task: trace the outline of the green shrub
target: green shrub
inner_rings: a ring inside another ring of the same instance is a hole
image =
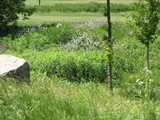
[[[56,44],[63,44],[69,42],[74,34],[75,33],[73,27],[69,26],[71,25],[63,24],[63,25],[59,23],[56,26],[52,27],[45,27],[45,28],[38,31],[35,31],[31,29],[31,33],[32,32],[34,33],[27,34],[17,38],[14,40],[10,40],[12,39],[8,38],[3,42],[6,42],[7,45],[10,50],[15,50],[13,51],[21,52],[27,49],[31,49],[41,51],[46,49],[52,47],[56,46]]]
[[[103,47],[102,47],[101,43],[92,37],[90,32],[82,32],[84,33],[78,32],[79,34],[75,36],[73,36],[71,41],[66,44],[65,47],[67,50],[67,51],[71,51],[84,50],[88,51],[97,50],[102,50]]]
[[[30,54],[24,54],[23,57],[28,58],[28,60],[31,65],[31,69],[34,71],[42,73],[46,73],[48,76],[57,75],[58,77],[62,77],[67,79],[71,81],[91,81],[97,81],[104,82],[104,81],[107,77],[107,72],[106,74],[107,66],[107,61],[103,55],[104,54],[100,51],[94,51],[90,52],[85,51],[69,52],[70,53],[63,51],[65,50],[56,50],[50,49],[50,50],[39,52],[33,52],[32,50],[32,55]]]

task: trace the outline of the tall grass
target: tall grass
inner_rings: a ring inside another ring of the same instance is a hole
[[[56,77],[50,78],[43,76],[39,76],[33,73],[32,81],[31,85],[16,84],[8,79],[1,79],[0,82],[1,97],[0,100],[0,119],[15,120],[36,120],[34,119],[42,120],[46,119],[48,120],[52,119],[57,120],[61,119],[66,120],[85,120],[83,119],[92,120],[129,120],[127,119],[133,120],[137,119],[142,120],[156,120],[160,119],[159,112],[160,108],[159,102],[154,102],[140,101],[129,99],[124,98],[117,94],[119,90],[115,90],[114,95],[108,95],[106,92],[106,86],[102,84],[96,84],[91,82],[89,83],[84,83],[80,84],[67,82],[68,81],[57,79]]]
[[[83,23],[61,24],[54,23],[52,26],[38,24],[34,26],[23,28],[24,29],[19,28],[17,33],[14,29],[9,32],[15,35],[10,38],[10,35],[4,38],[0,38],[0,45],[3,45],[7,51],[0,49],[0,53],[9,54],[21,57],[27,60],[31,67],[31,83],[28,85],[22,83],[18,83],[14,80],[9,78],[0,78],[0,119],[5,120],[54,120],[115,120],[160,120],[160,96],[160,73],[160,59],[159,61],[160,43],[159,38],[155,43],[151,45],[151,73],[149,77],[149,99],[145,97],[146,93],[144,81],[146,81],[145,69],[145,47],[134,38],[134,33],[123,23],[113,23],[114,53],[113,80],[114,90],[113,94],[107,94],[106,86],[107,82],[107,76],[106,72],[107,68],[107,62],[106,57],[103,53],[103,48],[100,46],[93,46],[103,40],[103,35],[106,35],[107,26],[104,22],[100,23],[88,22]],[[70,12],[74,8],[69,8]],[[92,6],[93,9],[97,8]]]
[[[146,93],[144,83],[146,79],[144,70],[145,64],[145,46],[141,45],[133,36],[133,33],[128,29],[124,23],[113,23],[113,35],[115,40],[114,45],[114,62],[113,77],[114,93],[111,95],[107,94],[106,88],[107,78],[106,70],[107,62],[103,53],[103,49],[98,48],[86,50],[83,45],[78,46],[78,49],[73,47],[71,51],[67,51],[66,45],[76,38],[82,37],[81,34],[86,33],[92,35],[92,41],[94,37],[95,42],[102,40],[107,28],[105,24],[102,24],[94,26],[89,22],[87,25],[86,23],[80,24],[72,24],[71,26],[68,24],[60,25],[56,24],[51,27],[40,28],[32,31],[34,33],[26,33],[21,36],[17,36],[12,40],[7,37],[1,42],[8,47],[8,51],[2,53],[15,55],[26,59],[31,64],[31,81],[30,85],[14,82],[10,79],[0,78],[0,119],[14,120],[51,119],[57,120],[61,119],[68,120],[68,119],[79,120],[87,119],[92,120],[133,120],[137,119],[144,120],[160,120],[159,90],[160,92],[159,85],[160,85],[159,78],[160,78],[159,71],[159,54],[158,56],[160,44],[158,39],[151,47],[151,67],[152,73],[150,76],[150,85],[149,90],[150,99],[146,99],[145,95]],[[83,40],[87,41],[91,37],[83,37]],[[87,42],[79,42],[82,43],[89,43]],[[59,42],[63,41],[63,43]]]
[[[51,12],[55,11],[62,12],[104,12],[106,8],[106,4],[104,3],[91,2],[89,3],[84,4],[82,3],[72,4],[68,3],[62,4],[63,3],[59,4],[55,4],[51,6],[52,5],[47,6],[49,5],[33,6],[27,6],[30,7],[34,8],[36,12]],[[111,4],[111,11],[114,12],[124,12],[129,11],[132,9],[128,6],[130,5],[122,4]]]
[[[44,0],[46,1],[41,1],[41,5],[49,5],[47,6],[59,3],[64,4],[68,3],[73,4],[82,3],[80,4],[84,4],[95,1],[93,0],[83,0],[79,1],[75,0]],[[115,0],[112,0],[111,3],[122,4],[129,4],[135,2],[137,2],[137,0],[117,0],[119,1]],[[28,5],[38,5],[39,3],[39,1],[35,0],[27,0],[26,3]],[[106,3],[106,0],[96,0],[96,2],[101,3]]]

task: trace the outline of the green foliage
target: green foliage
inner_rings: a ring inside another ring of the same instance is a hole
[[[74,4],[68,3],[63,4],[61,3],[62,4],[46,5],[37,6],[31,7],[33,6],[27,6],[30,8],[35,8],[35,11],[38,12],[51,12],[55,11],[64,12],[104,12],[105,8],[106,8],[106,4],[104,3],[90,2],[85,4],[79,3]],[[111,10],[114,12],[122,12],[129,11],[131,10],[129,6],[130,5],[120,4],[111,4],[112,8]]]
[[[13,41],[9,40],[5,40],[10,50],[18,52],[18,54],[24,53],[22,57],[26,58],[30,63],[34,71],[46,73],[50,76],[55,74],[60,77],[64,77],[70,80],[74,81],[89,80],[104,81],[107,76],[106,69],[107,71],[107,60],[103,59],[107,56],[103,56],[102,44],[99,42],[102,38],[98,37],[100,33],[95,31],[101,31],[105,31],[103,26],[99,25],[98,26],[97,30],[94,30],[94,28],[87,25],[91,25],[91,22],[83,24],[78,26],[87,28],[87,31],[80,27],[80,31],[77,27],[76,29],[67,25],[62,24],[61,26],[57,27],[58,23],[55,27],[48,28],[20,37]],[[143,63],[137,59],[133,60],[133,54],[124,52],[121,48],[128,47],[125,42],[124,46],[118,46],[119,49],[117,54],[115,54],[115,65],[116,69],[114,69],[115,79],[119,80],[123,79],[122,73],[125,71],[131,72],[136,71],[138,67],[134,65]],[[120,35],[116,35],[116,31],[123,31],[121,37],[124,37],[127,31],[124,25],[120,25],[116,23],[112,25],[114,29],[113,34],[117,39]],[[94,40],[90,35],[94,34],[95,39],[98,39],[98,41]],[[140,54],[136,52],[134,55],[137,56]],[[59,44],[63,48],[59,50]],[[127,61],[125,58],[126,54],[128,57]],[[91,52],[96,50],[98,52]],[[43,51],[41,52],[35,52],[37,51]],[[121,53],[121,56],[117,55]],[[27,53],[25,52],[27,49]],[[118,62],[121,61],[121,63]],[[78,25],[73,25],[76,26]]]
[[[57,44],[62,44],[66,43],[70,41],[75,32],[74,31],[72,26],[65,24],[61,24],[59,23],[53,26],[54,27],[50,27],[44,26],[42,25],[39,31],[37,29],[39,28],[36,28],[35,30],[34,26],[29,30],[31,31],[26,31],[22,29],[22,31],[18,32],[23,35],[23,36],[16,38],[16,40],[12,40],[10,39],[6,40],[8,48],[15,51],[20,52],[21,52],[26,49],[31,49],[39,51],[41,51],[54,46]],[[36,31],[37,30],[37,32],[33,32]],[[29,33],[32,32],[34,33]],[[16,43],[16,47],[15,45]],[[25,33],[26,32],[28,33]]]
[[[6,38],[1,42],[8,47],[9,51],[5,52],[7,54],[12,54],[21,57],[25,59],[30,63],[32,72],[34,72],[37,74],[45,74],[49,76],[57,75],[59,78],[63,77],[70,81],[80,82],[85,81],[91,81],[102,82],[106,81],[107,75],[107,62],[106,57],[104,54],[104,50],[99,47],[93,47],[91,43],[89,46],[90,40],[101,44],[102,37],[106,30],[106,24],[95,24],[91,22],[87,22],[79,24],[81,23],[72,24],[72,28],[69,24],[60,24],[62,25],[56,23],[51,26],[42,26],[37,29],[36,25],[32,27],[25,33],[25,30],[21,32],[26,34],[20,37],[15,38],[15,40],[9,40]],[[143,70],[145,67],[144,63],[145,57],[143,53],[146,47],[141,45],[133,36],[134,35],[128,27],[123,23],[113,23],[113,36],[115,40],[114,47],[114,64],[113,75],[114,73],[113,82],[115,87],[121,87],[122,94],[126,97],[126,96],[136,98],[144,98],[145,88],[141,89],[136,81],[138,78],[141,81],[145,81],[146,74],[144,74]],[[160,60],[158,59],[160,56],[155,54],[160,52],[159,45],[159,39],[152,45],[151,54],[151,58],[152,78],[157,85],[159,84],[159,72]],[[158,94],[159,88],[155,86],[154,92],[150,93],[157,93],[151,98],[156,100],[158,99]],[[74,39],[75,38],[79,40],[78,44],[76,43],[72,44]],[[73,45],[69,51],[68,43]],[[143,94],[138,93],[139,90],[141,90]],[[84,45],[79,45],[80,42]],[[58,32],[61,36],[59,38]],[[68,37],[70,39],[64,39]],[[30,29],[32,33],[29,32]],[[53,38],[50,40],[48,39]]]
[[[57,75],[58,77],[65,78],[70,81],[78,82],[87,81],[105,82],[107,75],[106,71],[107,69],[106,63],[107,65],[107,59],[106,61],[105,57],[101,51],[83,51],[67,52],[62,49],[58,49],[54,48],[40,52],[33,51],[28,51],[28,54],[26,53],[21,55],[21,57],[26,58],[30,65],[31,65],[31,69],[32,71],[36,71],[38,73],[44,73],[48,75],[49,76]],[[30,52],[33,54],[29,54]]]
[[[76,24],[71,26],[66,24],[56,24],[52,27],[44,27],[44,29],[39,28],[40,30],[29,34],[27,33],[23,36],[19,37],[14,40],[7,39],[3,40],[8,48],[12,51],[16,51],[18,56],[24,57],[30,62],[32,67],[34,71],[46,73],[51,76],[55,74],[62,77],[67,77],[68,80],[74,81],[74,77],[79,81],[86,78],[89,79],[96,79],[99,81],[104,81],[107,76],[106,71],[105,73],[106,68],[105,63],[107,66],[107,60],[103,60],[105,56],[102,55],[103,51],[101,42],[103,34],[105,33],[105,28],[106,24],[102,25],[96,24],[95,28],[90,26],[94,26],[95,24],[91,22],[87,23],[83,23],[77,26]],[[142,52],[145,48],[139,44],[132,36],[125,24],[115,23],[113,25],[113,35],[116,40],[114,47],[115,52],[114,55],[114,67],[113,72],[114,76],[115,84],[119,86],[122,81],[126,77],[124,73],[136,73],[140,69],[144,69],[144,56]],[[158,65],[157,56],[153,59],[157,62],[153,62],[155,67]],[[82,73],[83,69],[90,72],[90,73]],[[156,49],[159,46],[155,47],[155,48],[156,52],[160,52]],[[99,51],[94,55],[95,52],[91,52],[97,50]],[[79,73],[75,72],[76,70],[81,72]],[[118,30],[119,34],[116,34]],[[96,57],[97,54],[99,54],[97,58]],[[89,77],[85,77],[89,74]],[[80,78],[82,74],[82,79]]]
[[[67,51],[71,51],[84,50],[90,51],[94,50],[98,50],[102,49],[102,46],[100,42],[95,40],[91,35],[91,33],[89,32],[82,32],[84,33],[78,32],[78,35],[72,37],[72,40],[65,45],[65,49],[66,47]]]
[[[44,119],[48,120],[52,119],[57,120],[63,119],[64,120],[133,120],[160,120],[160,103],[159,105],[160,97],[160,78],[160,54],[160,43],[159,39],[152,44],[151,55],[151,65],[152,73],[146,76],[146,71],[144,70],[144,62],[145,56],[143,55],[144,47],[133,37],[134,33],[129,30],[124,23],[113,23],[113,35],[115,40],[114,45],[114,66],[113,73],[114,75],[113,80],[115,88],[114,90],[114,94],[110,95],[106,94],[106,84],[99,82],[106,82],[107,74],[106,72],[107,68],[107,61],[103,51],[96,47],[92,48],[95,42],[98,42],[102,40],[103,35],[107,29],[105,24],[101,24],[89,22],[90,23],[72,24],[72,28],[69,24],[60,24],[54,23],[53,26],[37,25],[16,29],[15,35],[13,40],[8,36],[4,38],[0,38],[0,50],[2,45],[6,46],[8,50],[6,51],[0,51],[0,53],[10,54],[21,57],[27,60],[31,67],[31,81],[30,85],[15,83],[12,79],[0,78],[0,119],[15,120],[44,120]],[[73,45],[71,51],[66,51],[66,46],[69,42]],[[78,43],[74,43],[73,41],[79,39]],[[150,100],[149,98],[144,96],[149,93]],[[147,82],[148,87],[146,87],[145,82]]]
[[[158,34],[158,27],[160,20],[160,1],[158,0],[143,0],[145,1],[139,0],[139,2],[134,4],[133,7],[133,8],[135,11],[132,15],[132,25],[135,32],[135,35],[138,40],[142,43],[145,44],[147,50],[146,55],[146,74],[145,83],[143,79],[144,85],[145,86],[140,89],[140,92],[144,93],[144,96],[148,99],[153,99],[149,97],[152,95],[153,89],[154,86],[150,83],[150,80],[152,80],[148,72],[149,70],[149,66],[150,62],[149,61],[150,43],[153,43],[157,38]],[[138,88],[137,90],[139,90]]]
[[[134,4],[133,5],[133,9],[136,11],[132,13],[132,18],[133,20],[131,21],[134,29],[134,33],[138,40],[140,40],[143,44],[147,45],[149,43],[147,42],[153,43],[156,39],[157,38],[158,26],[160,19],[160,1],[158,0],[143,0],[145,1],[139,0],[139,2]]]
[[[159,102],[146,101],[129,99],[121,96],[123,95],[118,93],[122,89],[115,89],[114,95],[110,95],[106,94],[106,84],[96,84],[92,82],[79,84],[75,83],[71,83],[61,79],[55,77],[49,78],[43,75],[38,75],[34,72],[32,75],[32,83],[29,85],[21,84],[17,84],[9,79],[0,78],[0,108],[1,106],[0,113],[0,119],[15,120],[36,120],[34,119],[42,120],[46,119],[48,120],[52,119],[57,120],[63,119],[64,120],[85,120],[83,119],[92,120],[94,119],[99,120],[136,120],[134,119],[141,120],[159,120],[160,118],[159,112],[160,106]]]
[[[123,90],[119,93],[122,94],[123,94],[123,95],[128,97],[129,98],[140,99],[148,101],[149,100],[158,101],[160,100],[159,95],[160,95],[158,91],[159,91],[159,86],[160,84],[159,79],[158,79],[154,76],[155,74],[149,71],[149,75],[147,77],[146,74],[146,69],[139,71],[139,74],[138,72],[131,74],[129,74],[125,73],[125,77],[126,79],[123,84],[122,86]]]
[[[25,0],[1,0],[0,3],[0,29],[3,30],[3,28],[7,26],[9,24],[16,24],[16,22],[18,19],[19,18],[18,15],[19,14],[23,15],[23,19],[27,19],[27,15],[28,16],[32,14],[32,10],[31,9],[27,9],[25,6]]]

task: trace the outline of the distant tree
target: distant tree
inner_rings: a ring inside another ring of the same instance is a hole
[[[27,0],[0,0],[0,30],[4,30],[2,29],[4,28],[10,24],[16,24],[18,19],[19,19],[19,16],[17,15],[22,15],[23,17],[23,19],[27,19],[27,16],[31,15],[33,12],[34,11],[25,7],[25,1]]]
[[[41,4],[41,0],[39,0],[39,7]]]
[[[138,40],[146,46],[146,67],[148,71],[149,69],[149,59],[150,43],[152,43],[156,40],[157,36],[158,29],[158,25],[160,21],[160,1],[158,0],[139,0],[139,2],[133,4],[133,7],[134,11],[131,15],[132,18],[131,23],[132,26],[136,37]]]

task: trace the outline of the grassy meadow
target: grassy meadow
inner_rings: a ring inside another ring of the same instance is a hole
[[[8,54],[17,56],[26,59],[30,65],[31,71],[31,80],[30,84],[20,83],[13,79],[9,78],[0,78],[0,120],[160,120],[160,54],[160,34],[155,42],[151,44],[150,57],[150,70],[147,78],[145,68],[146,50],[145,46],[136,39],[132,29],[128,26],[126,17],[131,11],[129,4],[137,0],[111,0],[111,2],[114,7],[111,14],[112,20],[112,29],[114,41],[114,53],[113,76],[113,84],[114,90],[112,94],[109,94],[107,88],[107,57],[104,46],[105,42],[103,39],[107,32],[107,19],[103,16],[104,4],[106,4],[106,0],[96,0],[98,1],[84,0],[79,1],[75,0],[41,0],[41,6],[38,6],[38,0],[27,0],[26,3],[27,7],[35,8],[35,11],[33,15],[29,17],[31,19],[23,21],[21,18],[18,22],[19,27],[10,27],[8,33],[0,37],[0,46],[2,43],[5,49],[0,49],[0,54]],[[53,8],[54,4],[58,8]],[[146,90],[146,81],[148,86]],[[59,6],[63,7],[61,10]]]

